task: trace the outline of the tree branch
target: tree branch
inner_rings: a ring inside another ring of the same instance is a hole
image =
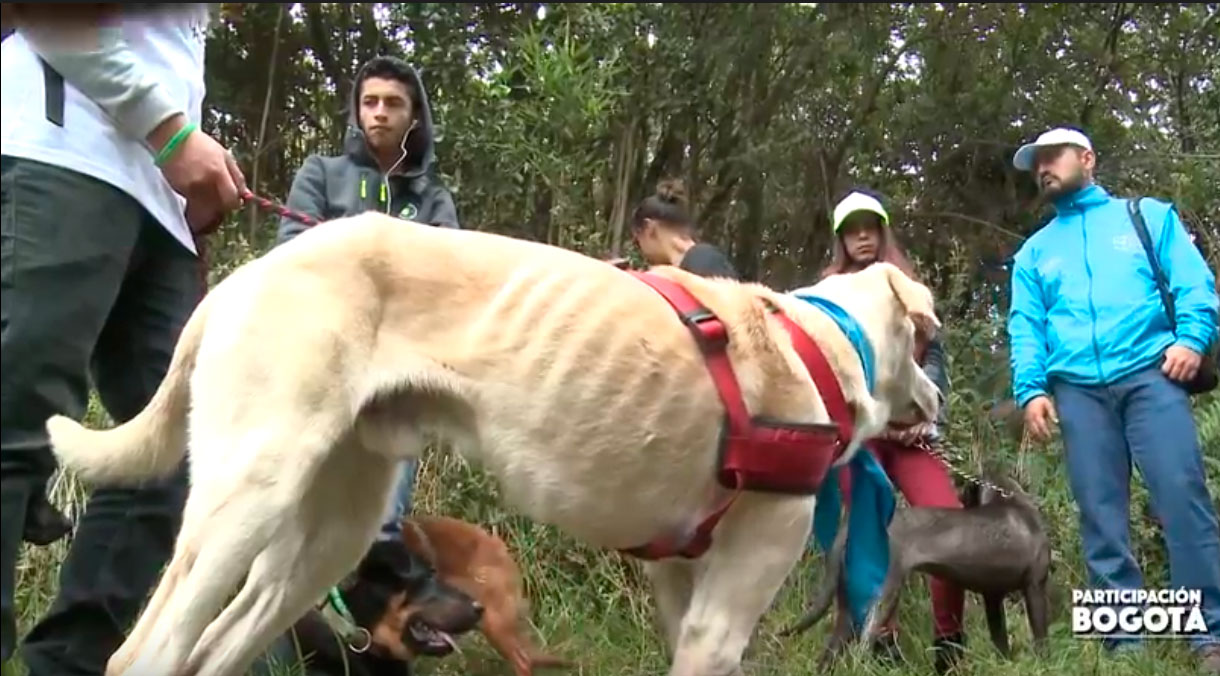
[[[275,87],[275,78],[283,20],[286,13],[285,5],[280,3],[273,34],[264,99],[252,165],[251,190],[257,194],[260,189],[260,176],[261,162],[273,94]],[[249,237],[250,241],[254,241],[257,229],[259,213],[254,209],[250,209]]]
[[[1130,13],[1124,11],[1124,3],[1115,3],[1111,19],[1111,27],[1104,44],[1103,62],[1100,66],[1096,84],[1093,91],[1086,99],[1081,111],[1080,120],[1081,127],[1088,128],[1095,107],[1096,99],[1101,96],[1107,86],[1113,79],[1118,61],[1117,49],[1122,25],[1131,17]]]
[[[907,214],[908,218],[925,218],[930,219],[947,218],[951,218],[983,226],[1004,234],[1015,239],[1024,241],[1025,237],[1021,235],[987,220],[951,211],[926,211],[922,212],[913,212]]]
[[[961,34],[969,34],[972,30],[955,31],[947,36],[940,36],[940,29],[945,20],[942,16],[933,29],[921,35],[905,40],[902,46],[887,61],[875,77],[867,84],[856,113],[836,144],[832,153],[830,165],[837,174],[847,150],[856,135],[876,110],[878,99],[883,88],[885,81],[897,66],[902,57],[914,47],[928,40],[935,38],[945,39]]]

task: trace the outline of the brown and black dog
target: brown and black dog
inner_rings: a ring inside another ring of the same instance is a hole
[[[430,562],[442,583],[461,590],[477,601],[484,608],[479,628],[490,643],[513,667],[516,676],[531,676],[535,669],[573,667],[575,663],[540,652],[522,629],[528,612],[519,569],[503,540],[475,524],[449,517],[423,515],[406,518],[402,529],[404,542],[416,554]]]
[[[270,653],[275,661],[294,663],[303,658],[306,676],[406,676],[411,673],[410,662],[418,656],[444,657],[455,649],[455,637],[475,628],[483,613],[481,605],[463,591],[445,583],[421,557],[416,556],[399,540],[375,542],[348,581],[340,586],[342,601],[358,628],[363,629],[361,641],[346,640],[337,633],[320,610],[313,610],[296,622],[291,633]]]

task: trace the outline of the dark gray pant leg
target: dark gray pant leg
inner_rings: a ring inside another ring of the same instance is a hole
[[[32,676],[102,674],[109,655],[120,645],[172,553],[187,492],[186,463],[172,477],[134,489],[100,488],[92,493],[60,573],[60,591],[49,613],[31,630],[22,651]],[[199,261],[150,217],[146,215],[132,258],[132,263],[114,307],[98,341],[92,362],[92,374],[103,404],[117,423],[131,419],[148,403],[166,373],[179,334],[200,296]]]
[[[79,419],[87,405],[89,361],[120,288],[141,225],[138,207],[131,199],[104,184],[85,176],[29,160],[5,157],[0,162],[0,344],[0,497],[3,503],[0,530],[0,608],[3,659],[7,661],[14,651],[17,636],[14,615],[15,572],[26,510],[31,497],[42,492],[55,466],[43,427],[48,416],[59,412]]]
[[[92,493],[59,576],[60,589],[52,608],[28,636],[21,652],[33,676],[101,675],[109,655],[121,642],[172,552],[187,488],[184,467],[174,477],[139,489],[99,489]],[[122,221],[126,238],[114,237],[109,244],[127,243],[123,256],[102,257],[117,279],[110,286],[92,288],[85,279],[72,280],[68,296],[87,297],[106,289],[110,301],[99,328],[80,337],[94,337],[81,373],[90,371],[106,409],[117,422],[132,418],[148,402],[166,372],[179,332],[203,292],[198,259],[179,244],[132,199],[100,183],[111,194],[92,201],[98,203],[109,202],[101,217],[94,212],[64,220],[75,221],[75,239],[96,241],[103,233],[93,224],[98,220]],[[62,201],[74,203],[77,210],[98,208],[78,196]],[[44,307],[59,302],[53,297],[42,297]]]

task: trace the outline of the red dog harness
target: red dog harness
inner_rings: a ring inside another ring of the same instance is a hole
[[[691,538],[686,543],[671,535],[662,536],[642,546],[624,550],[625,554],[648,560],[681,556],[689,559],[698,558],[710,547],[712,531],[743,490],[800,495],[810,495],[818,492],[833,462],[847,446],[854,428],[854,418],[832,369],[816,343],[792,320],[776,308],[771,308],[791,337],[794,347],[814,381],[833,422],[829,424],[798,424],[750,417],[727,353],[728,335],[724,323],[679,284],[651,273],[632,271],[633,275],[648,284],[672,305],[699,345],[726,411],[718,457],[717,482],[734,491],[700,522]]]

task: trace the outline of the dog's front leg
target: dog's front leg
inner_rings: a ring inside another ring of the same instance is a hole
[[[841,579],[836,583],[835,596],[835,622],[825,649],[818,663],[819,670],[827,672],[833,671],[839,657],[849,645],[856,633],[853,625],[846,592],[845,582]]]
[[[903,550],[896,548],[891,548],[891,560],[887,574],[877,600],[867,615],[861,635],[865,645],[870,646],[877,640],[883,626],[890,623],[897,609],[902,589],[905,583],[909,568],[908,562],[904,561],[902,556]]]
[[[999,652],[1006,658],[1010,657],[1010,648],[1008,638],[1004,601],[1005,595],[1001,593],[984,594],[984,606],[989,632],[993,642]]]
[[[683,617],[686,613],[690,603],[694,580],[693,564],[685,560],[670,559],[668,560],[643,562],[643,569],[651,583],[658,617],[671,657],[675,654],[677,647]]]
[[[729,511],[714,534],[715,541],[695,572],[693,592],[680,626],[676,649],[669,676],[733,676],[741,674],[741,659],[755,628],[800,557],[812,524],[813,500],[761,494],[745,494]]]

